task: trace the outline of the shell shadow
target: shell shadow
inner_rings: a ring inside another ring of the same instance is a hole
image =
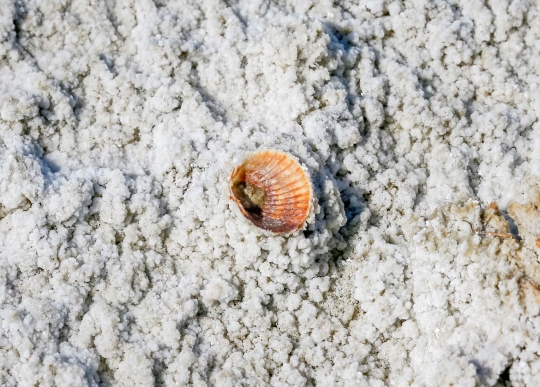
[[[312,176],[313,190],[314,196],[318,198],[321,211],[317,216],[319,218],[302,231],[305,238],[310,239],[316,239],[329,231],[333,234],[328,251],[332,261],[340,261],[347,258],[350,254],[352,245],[351,244],[355,236],[366,229],[368,219],[365,215],[369,212],[365,197],[365,193],[363,190],[353,186],[351,181],[344,176],[337,173],[332,173],[326,169],[326,172],[320,172]],[[324,189],[324,185],[330,178],[336,185],[336,192],[342,204],[342,208],[346,219],[342,226],[336,229],[329,225],[334,224],[341,215],[336,212],[337,210],[332,203],[332,200],[338,199],[334,196],[329,198],[323,194]]]
[[[346,251],[349,250],[351,240],[361,231],[366,228],[365,222],[362,222],[362,216],[368,209],[363,190],[353,186],[349,180],[341,176],[339,180],[345,184],[346,188],[340,191],[340,196],[343,203],[346,217],[346,224],[340,229],[339,233],[344,239],[347,244],[347,248]]]

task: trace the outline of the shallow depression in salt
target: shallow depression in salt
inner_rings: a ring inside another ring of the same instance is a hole
[[[0,386],[535,386],[540,379],[540,50],[540,8],[531,0],[350,1],[258,1],[176,0],[104,1],[0,0]],[[256,227],[229,197],[231,171],[260,148],[290,153],[309,176],[314,200],[302,230],[291,234],[276,234]]]

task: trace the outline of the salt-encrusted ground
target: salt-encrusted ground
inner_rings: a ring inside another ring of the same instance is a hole
[[[0,382],[1,386],[450,386],[540,386],[540,267],[536,238],[540,238],[540,10],[534,0],[362,1],[331,1],[103,0],[0,0]],[[289,237],[271,235],[251,226],[228,197],[228,173],[248,152],[265,147],[289,151],[302,161],[313,178],[319,203],[305,231]],[[483,235],[474,231],[520,234],[521,240]]]

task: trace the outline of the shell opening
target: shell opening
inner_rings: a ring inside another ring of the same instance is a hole
[[[255,217],[262,217],[263,211],[264,206],[266,201],[266,191],[247,182],[241,181],[233,184],[232,188],[234,196],[236,197],[245,211]]]

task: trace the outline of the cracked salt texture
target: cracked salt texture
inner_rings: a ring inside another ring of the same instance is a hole
[[[0,1],[0,386],[45,386],[264,385],[281,386],[505,386],[533,386],[540,380],[540,306],[539,233],[540,135],[540,16],[537,4],[528,0],[346,1],[191,1],[187,0],[49,1]],[[254,227],[228,198],[228,174],[248,153],[264,147],[287,151],[299,159],[312,177],[317,203],[304,231],[290,236],[277,236]],[[486,233],[508,233],[510,216],[522,239],[493,237]],[[502,212],[487,205],[496,201]]]

